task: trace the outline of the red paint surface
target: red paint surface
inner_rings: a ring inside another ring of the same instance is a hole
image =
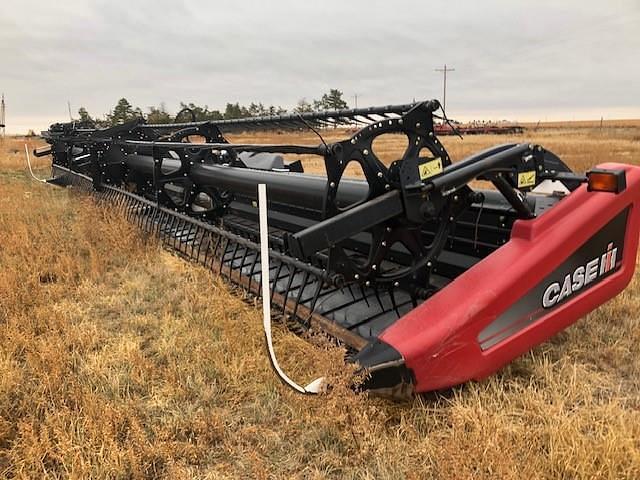
[[[380,338],[391,345],[402,354],[408,367],[415,373],[416,391],[421,392],[445,388],[471,380],[485,377],[552,336],[622,291],[632,278],[635,267],[640,227],[640,167],[610,163],[598,167],[626,170],[627,189],[618,195],[602,192],[588,192],[584,184],[540,217],[532,220],[518,220],[514,225],[510,241],[461,275],[452,283],[388,328]],[[481,350],[477,340],[479,333],[560,265],[577,249],[619,213],[630,205],[621,268],[586,291],[579,293],[509,338],[485,351]]]

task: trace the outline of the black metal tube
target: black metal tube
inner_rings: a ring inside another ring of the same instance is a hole
[[[167,152],[171,150],[196,149],[208,149],[227,150],[231,149],[237,152],[252,152],[285,153],[306,154],[324,156],[326,149],[325,145],[311,146],[307,145],[249,144],[207,143],[164,142],[128,140],[117,140],[110,143],[131,150],[133,150],[137,153],[147,153],[156,148],[163,152]],[[94,139],[98,141],[110,142],[110,139]]]
[[[327,185],[327,177],[306,174],[282,172],[209,164],[201,164],[197,163],[190,168],[189,177],[198,185],[214,187],[223,190],[230,190],[237,194],[254,199],[257,198],[257,184],[265,183],[269,191],[269,199],[274,202],[289,204],[318,211],[322,211]],[[366,198],[369,188],[366,181],[343,179],[340,183],[337,195],[338,205],[343,207],[360,201]],[[153,175],[154,157],[130,154],[124,157],[125,163],[132,169],[147,175]],[[162,171],[166,174],[180,167],[180,160],[163,158]]]
[[[517,192],[509,184],[499,172],[498,174],[489,176],[492,182],[496,187],[513,207],[521,218],[532,218],[535,216],[531,209],[524,199],[519,197]]]
[[[314,112],[308,112],[297,114],[274,115],[236,119],[217,120],[196,122],[189,122],[173,124],[152,124],[142,125],[138,128],[152,128],[157,129],[180,128],[188,126],[196,126],[208,123],[223,127],[230,126],[249,126],[253,124],[268,124],[287,121],[299,122],[301,117],[307,121],[339,117],[342,118],[351,118],[355,116],[364,116],[368,114],[383,115],[391,113],[399,115],[409,110],[417,105],[417,103],[394,105],[328,111]]]
[[[253,199],[257,197],[257,185],[261,183],[266,184],[269,191],[269,199],[276,202],[294,205],[315,210],[321,210],[326,196],[327,179],[325,177],[298,173],[276,172],[246,168],[229,167],[216,165],[195,164],[191,169],[190,174],[191,179],[198,184],[213,186],[222,189],[226,189]],[[350,205],[366,198],[369,188],[365,181],[350,180],[342,179],[338,191],[338,206]]]
[[[498,152],[486,156],[486,152],[482,153],[478,158],[472,157],[463,164],[455,164],[445,169],[442,175],[435,178],[426,187],[430,190],[446,191],[452,188],[456,188],[467,183],[480,175],[485,174],[494,170],[507,167],[511,163],[513,163],[513,159],[518,157],[530,149],[529,144],[519,144],[506,149],[501,150],[502,147],[496,147]]]

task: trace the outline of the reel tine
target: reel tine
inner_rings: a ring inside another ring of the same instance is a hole
[[[140,221],[139,226],[143,232],[143,233],[147,234],[147,228],[146,226],[149,218],[147,206],[142,204],[141,209],[141,213],[139,217]]]
[[[130,197],[126,197],[124,202],[125,214],[126,219],[129,221],[131,220],[131,199]]]
[[[169,236],[167,244],[168,245],[174,248],[175,246],[175,241],[177,233],[179,229],[179,225],[180,219],[174,215],[172,215],[173,218],[172,229]]]
[[[190,223],[188,235],[187,239],[186,244],[189,250],[189,254],[188,255],[190,259],[195,259],[195,241],[197,234],[197,225]]]
[[[221,235],[217,234],[216,242],[211,256],[212,259],[210,268],[213,270],[214,265],[217,258],[217,254],[218,250],[221,245],[222,239]]]
[[[171,214],[171,227],[168,233],[169,234],[168,241],[172,241],[176,232],[178,231],[178,224],[179,220],[175,215]]]
[[[172,231],[174,220],[175,222],[175,217],[174,217],[167,212],[165,212],[165,220],[163,230],[162,228],[162,233],[163,243],[166,244],[170,235],[171,229]]]
[[[259,299],[262,295],[262,277],[261,272],[263,267],[262,258],[261,254],[256,254],[260,256],[260,272],[256,272],[258,273],[258,292],[257,296]]]
[[[388,291],[389,296],[394,310],[398,316],[399,317],[400,317],[400,313],[397,304],[394,291],[393,292],[393,287],[390,287]]]
[[[375,285],[373,288],[374,294],[379,304],[381,311],[384,312],[385,310],[384,306],[382,301],[377,287]]]
[[[225,260],[225,257],[230,241],[228,238],[225,238],[224,243],[224,249],[223,247],[222,253],[220,257],[220,262],[218,274],[222,274],[224,264]]]
[[[354,294],[350,284],[346,286],[348,290],[351,295],[354,302],[356,301],[356,297],[355,294]]]
[[[198,241],[198,234],[200,230],[200,226],[196,224],[192,224],[193,228],[192,234],[191,237],[191,258],[197,260],[198,257],[196,253],[196,249]]]
[[[273,286],[271,290],[271,296],[270,294],[271,301],[272,303],[277,287],[277,283],[280,277],[281,271],[283,267],[284,263],[283,262],[279,262],[275,277],[274,276],[273,282]]]
[[[167,215],[165,211],[163,211],[165,210],[161,211],[160,216],[158,221],[157,234],[157,238],[161,238],[163,231],[166,227]]]
[[[291,268],[292,267],[288,266],[289,274],[288,282],[283,297],[283,305],[282,303],[283,315],[286,311],[286,307],[287,301],[297,270],[297,269],[294,265],[293,270],[293,272],[291,272]]]
[[[297,294],[295,303],[292,316],[295,318],[297,313],[297,310],[303,296],[304,289],[307,287],[310,275],[309,271],[305,271],[304,274],[302,283],[299,287],[298,294]]]
[[[310,304],[309,309],[312,313],[314,311],[321,292],[324,285],[324,281],[320,279],[317,279],[317,286],[315,290]]]
[[[136,225],[140,228],[142,229],[143,228],[144,216],[144,210],[143,212],[144,207],[139,207],[139,211],[137,212]]]
[[[255,252],[254,253],[252,264],[249,273],[249,291],[251,291],[251,286],[253,279],[255,267],[257,263],[259,257],[258,252],[253,251]]]
[[[129,207],[130,211],[130,220],[136,223],[138,212],[139,207],[137,202],[135,199],[131,198]]]
[[[151,212],[152,210],[148,224],[148,232],[150,236],[154,236],[154,230],[156,223],[156,217],[158,213],[158,211],[156,207],[152,207]]]
[[[244,268],[246,260],[249,250],[249,248],[245,246],[244,248],[244,252],[241,260],[240,269],[240,274],[242,274],[242,271]]]
[[[229,275],[231,278],[234,267],[234,264],[236,259],[236,255],[239,248],[239,244],[237,242],[233,242],[235,246],[233,252],[231,256],[231,259],[229,263]]]
[[[202,244],[205,233],[204,234],[205,230],[202,227],[198,226],[196,232],[196,236],[198,239],[198,246],[196,256],[196,260],[198,261],[200,260],[200,256]]]
[[[363,298],[367,306],[368,309],[370,306],[368,299],[363,286],[361,285],[359,285],[360,290]]]
[[[207,265],[210,247],[213,240],[212,237],[212,233],[208,232],[203,240],[203,245],[206,241],[206,245],[204,249],[204,255],[203,264],[206,268]]]
[[[178,226],[173,239],[173,246],[174,248],[179,250],[179,245],[181,241],[180,237],[182,236],[182,233],[185,227],[184,225],[184,221],[180,218],[178,216],[177,220],[177,224]]]
[[[189,228],[185,244],[185,254],[187,248],[190,247],[190,253],[188,257],[193,258],[194,243],[192,238],[193,230],[195,227],[194,223],[188,222],[189,224]]]

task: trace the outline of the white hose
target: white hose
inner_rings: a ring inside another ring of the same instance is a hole
[[[268,222],[267,219],[267,196],[265,184],[258,184],[259,217],[261,254],[262,299],[263,311],[263,323],[267,346],[271,362],[273,367],[282,380],[289,386],[300,393],[307,394],[316,394],[325,390],[325,381],[324,377],[320,377],[309,384],[305,387],[299,385],[288,377],[284,371],[280,367],[274,352],[272,336],[271,319],[269,268]]]
[[[30,174],[36,181],[48,184],[46,180],[36,177],[32,169],[29,150],[27,145],[26,143],[24,144],[25,150],[27,163]]]

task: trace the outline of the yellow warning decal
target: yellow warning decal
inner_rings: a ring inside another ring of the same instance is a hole
[[[518,188],[522,188],[534,186],[536,182],[536,174],[535,170],[531,170],[533,171],[529,171],[518,173]]]
[[[432,160],[426,162],[418,166],[420,179],[424,180],[443,172],[442,162],[440,157],[437,157]]]

